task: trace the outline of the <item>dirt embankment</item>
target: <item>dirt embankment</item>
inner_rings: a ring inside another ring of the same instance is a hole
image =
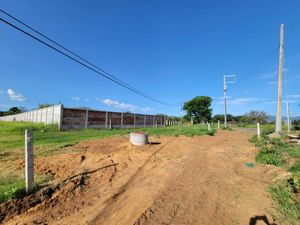
[[[83,142],[74,147],[76,153],[59,155],[36,160],[36,169],[53,175],[57,184],[42,190],[34,196],[30,196],[23,200],[16,200],[11,205],[1,206],[3,211],[7,207],[3,223],[8,224],[110,224],[205,224],[209,225],[222,224],[267,224],[262,221],[274,222],[271,216],[273,212],[271,202],[266,193],[266,188],[273,177],[273,167],[255,165],[255,168],[247,168],[245,162],[253,162],[257,149],[248,143],[249,134],[245,132],[235,131],[233,132],[219,132],[216,136],[180,137],[164,137],[151,140],[159,143],[141,147],[136,147],[129,144],[127,137],[119,137],[98,141],[91,141]]]

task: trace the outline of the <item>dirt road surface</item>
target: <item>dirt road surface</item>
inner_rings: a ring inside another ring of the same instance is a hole
[[[246,166],[246,162],[254,162],[254,157],[258,150],[248,142],[250,134],[242,131],[219,131],[216,136],[174,137],[157,137],[149,140],[154,142],[150,145],[140,147],[132,146],[128,141],[128,137],[117,137],[104,140],[83,142],[73,147],[74,153],[36,159],[35,169],[52,174],[56,181],[63,181],[63,185],[56,186],[46,199],[37,204],[29,204],[28,209],[19,215],[8,214],[2,223],[9,224],[97,224],[106,225],[179,224],[215,225],[222,224],[226,225],[263,224],[275,224],[272,217],[274,210],[266,189],[275,174],[273,166],[256,165],[252,169]]]

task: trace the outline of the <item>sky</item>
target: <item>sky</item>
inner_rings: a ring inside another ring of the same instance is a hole
[[[1,22],[0,23],[0,110],[6,110],[13,106],[22,106],[29,110],[37,107],[38,103],[63,104],[68,107],[88,107],[101,110],[124,111],[153,114],[160,113],[181,116],[181,103],[194,97],[203,95],[213,97],[213,114],[222,114],[224,106],[223,101],[223,75],[236,74],[236,83],[228,84],[228,113],[238,115],[254,110],[264,111],[275,116],[276,109],[279,32],[281,23],[285,24],[285,31],[284,100],[288,99],[292,116],[300,116],[300,63],[300,16],[299,12],[300,1],[294,0],[281,1],[277,0],[231,0],[223,1],[209,0],[205,1],[151,0],[126,0],[70,1],[11,0],[1,1],[0,8],[26,23],[57,42],[146,94],[175,106],[168,106],[153,102],[119,86],[74,62]],[[0,17],[14,23],[23,29],[25,28],[0,12]],[[282,112],[285,114],[285,104]]]

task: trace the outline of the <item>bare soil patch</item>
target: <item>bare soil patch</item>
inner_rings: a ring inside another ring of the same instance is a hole
[[[229,132],[219,131],[216,136],[174,137],[149,138],[153,142],[159,144],[137,147],[130,144],[127,136],[116,137],[98,141],[84,141],[75,146],[70,147],[75,153],[62,154],[55,156],[37,158],[35,167],[37,171],[48,173],[55,177],[52,185],[42,189],[33,195],[0,205],[0,218],[4,224],[125,224],[205,224],[209,225],[222,224],[230,225],[239,224],[258,224],[275,223],[272,218],[273,210],[271,201],[266,192],[266,188],[276,174],[271,166],[255,165],[252,169],[246,166],[246,162],[253,162],[257,149],[248,143],[249,133],[241,131],[235,131]],[[16,165],[23,166],[22,161],[15,161]]]

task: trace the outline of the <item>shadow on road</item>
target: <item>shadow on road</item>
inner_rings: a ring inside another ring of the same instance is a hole
[[[262,221],[267,225],[278,225],[275,223],[270,223],[268,219],[265,215],[261,215],[263,216],[258,216],[252,217],[250,218],[249,225],[256,225],[258,221]]]

